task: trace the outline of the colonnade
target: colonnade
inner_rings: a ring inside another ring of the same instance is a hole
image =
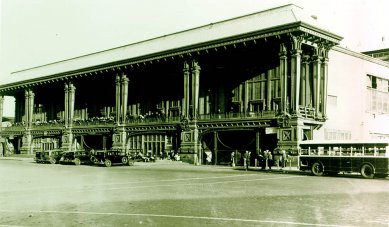
[[[70,82],[69,83],[65,83],[65,87],[64,92],[65,90],[65,95],[64,99],[65,101],[64,106],[65,106],[64,116],[65,128],[72,127],[73,123],[74,114],[75,98],[75,93],[76,89],[74,85]]]
[[[200,72],[201,68],[196,60],[192,60],[190,64],[186,62],[184,62],[183,74],[184,74],[184,96],[182,106],[183,110],[182,108],[183,116],[188,119],[191,115],[196,120],[199,113],[199,106],[200,76]]]
[[[307,107],[311,107],[315,109],[315,115],[320,118],[324,116],[326,112],[327,92],[328,70],[328,54],[329,48],[321,45],[313,46],[313,54],[304,54],[301,47],[302,43],[301,39],[297,37],[292,37],[290,55],[288,55],[288,49],[286,43],[281,43],[279,55],[280,63],[281,98],[281,108],[283,112],[294,114],[298,114],[299,112],[300,106]],[[290,67],[290,75],[288,75],[288,67]]]
[[[117,74],[115,82],[116,82],[116,101],[115,108],[116,118],[116,122],[119,124],[124,124],[126,119],[127,113],[128,92],[128,88],[129,80],[127,76],[123,72],[122,75]]]

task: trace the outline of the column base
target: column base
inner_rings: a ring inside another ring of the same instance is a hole
[[[30,131],[26,131],[25,135],[23,135],[22,140],[22,145],[20,149],[20,154],[33,154],[32,141],[32,136]]]
[[[73,146],[72,140],[73,142],[73,136],[72,132],[68,132],[68,133],[63,135],[62,137],[61,150],[64,151],[71,151]]]
[[[127,137],[126,133],[124,129],[123,129],[119,131],[114,133],[112,137],[113,140],[112,149],[117,150],[125,150],[126,148],[126,137]]]
[[[198,140],[198,130],[199,129],[195,128],[193,129],[181,132],[181,143],[180,152],[179,154],[182,161],[185,162],[196,165],[200,165],[202,164],[201,157],[201,145],[199,141]]]

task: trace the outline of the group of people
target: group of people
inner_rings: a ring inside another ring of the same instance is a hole
[[[271,170],[272,166],[276,165],[282,168],[286,167],[288,162],[289,156],[285,150],[281,150],[281,155],[275,161],[275,159],[272,152],[268,150],[264,150],[264,151],[260,153],[256,159],[259,162],[255,164],[260,167],[262,168],[260,169],[267,170],[265,169]],[[251,159],[251,151],[246,150],[242,155],[244,169],[247,171],[250,165]],[[231,165],[235,167],[237,160],[237,156],[236,158],[237,150],[235,153],[235,151],[231,153]]]

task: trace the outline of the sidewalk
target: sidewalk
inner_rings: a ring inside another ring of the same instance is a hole
[[[15,156],[2,156],[1,155],[0,160],[12,160],[27,161],[34,161],[34,157],[30,157],[20,156],[21,157]]]
[[[196,165],[180,161],[164,160],[157,160],[154,162],[135,162],[134,165],[137,166],[155,166],[159,165],[172,166],[176,165],[176,166],[180,165],[185,166],[196,166]],[[282,167],[273,166],[271,170],[269,169],[264,170],[260,167],[249,166],[248,171],[272,172],[288,173],[289,172],[301,172],[298,167],[289,167],[280,168]],[[23,155],[11,155],[13,156],[1,157],[0,156],[0,160],[9,160],[28,161],[32,162],[34,161],[34,157],[33,156]],[[235,167],[228,165],[200,165],[196,167],[199,167],[218,168],[236,170],[240,170],[244,171],[244,166],[233,166]]]

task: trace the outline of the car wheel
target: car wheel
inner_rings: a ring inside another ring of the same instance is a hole
[[[93,155],[92,157],[91,155],[90,160],[92,163],[96,163],[98,161]]]
[[[374,176],[374,170],[372,166],[368,164],[363,164],[365,165],[362,165],[360,172],[363,177],[369,179],[373,178]]]
[[[55,158],[51,158],[50,161],[51,164],[55,164],[56,162]]]
[[[111,160],[107,159],[104,161],[105,166],[107,167],[111,167],[112,165],[112,164]]]
[[[122,163],[123,164],[127,164],[129,160],[128,159],[127,157],[122,157],[122,161],[121,159]]]
[[[76,165],[80,165],[81,164],[81,160],[77,158],[74,159],[74,164]]]
[[[318,176],[322,176],[324,172],[324,169],[321,163],[316,162],[316,163],[313,164],[311,170],[313,175]]]

